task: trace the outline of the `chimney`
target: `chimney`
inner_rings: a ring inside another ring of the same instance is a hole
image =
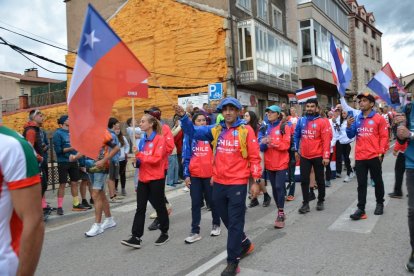
[[[37,79],[38,75],[38,69],[36,68],[28,68],[30,69],[26,69],[24,73],[25,76],[32,77],[36,77]]]

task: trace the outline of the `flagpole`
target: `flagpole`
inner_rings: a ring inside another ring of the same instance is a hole
[[[131,137],[133,148],[134,150],[134,146],[136,148],[135,130],[135,113],[134,109],[135,105],[134,103],[134,99],[133,97],[131,98],[132,104],[132,132]]]

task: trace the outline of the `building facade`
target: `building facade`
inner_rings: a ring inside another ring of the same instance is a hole
[[[364,6],[360,6],[356,0],[347,0],[348,6],[350,7],[351,11],[349,18],[349,34],[351,53],[351,62],[350,67],[353,74],[351,85],[350,94],[355,94],[369,89],[365,86],[369,81],[382,67],[382,46],[381,42],[382,34],[375,26],[375,18],[373,12],[367,12]]]
[[[340,49],[345,61],[350,65],[350,52],[348,30],[348,16],[350,9],[346,3],[342,0],[297,0],[297,18],[299,26],[299,74],[302,87],[314,86],[316,90],[321,107],[331,107],[336,103],[338,94],[337,89],[333,82],[329,55],[330,37],[333,36],[336,44]]]

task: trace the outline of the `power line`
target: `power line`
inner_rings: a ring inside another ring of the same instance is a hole
[[[24,57],[35,64],[36,65],[45,70],[52,73],[59,74],[71,74],[73,73],[67,72],[58,72],[52,71],[42,66],[31,59],[21,52],[20,51],[16,51],[19,53]]]
[[[47,41],[52,42],[56,44],[58,44],[64,47],[65,45],[62,44],[43,37],[30,32],[25,30],[11,25],[0,20],[0,24],[1,23],[10,27],[21,31],[32,35]]]
[[[57,65],[62,66],[68,69],[72,69],[73,71],[73,68],[64,64],[58,62],[47,58],[34,53],[26,50],[15,45],[11,44],[9,44],[6,40],[1,37],[0,36],[0,40],[4,42],[2,43],[0,43],[5,45],[20,53],[23,53],[31,55],[43,60],[53,63]]]
[[[68,49],[63,48],[58,46],[53,45],[39,40],[19,33],[8,29],[0,26],[0,29],[3,29],[10,32],[21,36],[32,40],[49,46],[62,50],[76,54],[78,53],[76,51],[72,51]]]

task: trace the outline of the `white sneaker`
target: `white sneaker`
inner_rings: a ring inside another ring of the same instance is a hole
[[[98,235],[104,232],[104,231],[101,224],[95,223],[94,223],[91,228],[88,232],[85,232],[85,235],[88,237],[93,237]]]
[[[355,173],[353,172],[351,172],[350,177],[350,178],[354,178],[355,177]]]
[[[182,190],[185,192],[189,192],[190,190],[186,185]]]
[[[149,217],[151,218],[149,219],[153,219],[157,218],[157,214],[158,213],[154,212],[152,213],[151,213]]]
[[[342,181],[345,182],[346,182],[346,183],[351,181],[351,177],[350,176],[346,176],[344,180]]]
[[[107,219],[106,217],[101,225],[103,231],[104,230],[105,230],[109,228],[114,227],[117,225],[113,218],[114,217],[107,217]]]
[[[202,239],[201,235],[196,233],[191,233],[190,236],[185,239],[185,243],[189,244],[193,243]]]
[[[212,236],[218,236],[222,233],[221,232],[220,226],[216,225],[213,225],[212,230],[210,234]]]

